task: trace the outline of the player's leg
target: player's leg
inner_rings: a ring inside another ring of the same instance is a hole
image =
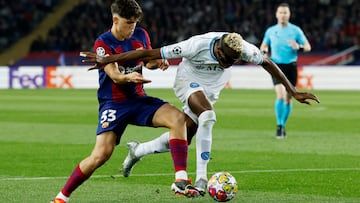
[[[150,141],[142,143],[139,143],[135,151],[134,149],[134,154],[135,156],[140,158],[149,154],[158,153],[168,152],[169,150],[169,142],[170,134],[169,132],[165,132],[158,137]]]
[[[286,132],[285,127],[288,119],[291,113],[293,107],[292,104],[291,100],[292,96],[287,93],[286,94],[286,98],[283,109],[283,112],[284,110],[282,119],[283,125],[282,135],[285,139],[286,137]]]
[[[282,84],[278,83],[279,84],[275,84],[274,89],[275,89],[276,97],[274,108],[275,112],[276,122],[277,126],[276,137],[279,139],[284,138],[283,135],[285,129],[284,118],[285,113],[286,97],[287,93],[285,88]]]
[[[291,113],[292,109],[291,95],[289,94],[285,91],[285,97],[284,95],[285,101],[283,113],[282,120],[284,128],[283,131],[283,136],[286,137],[286,133],[285,129],[286,123]],[[291,83],[292,85],[296,87],[297,81],[297,64],[295,63],[291,63],[286,65],[286,72],[284,72],[286,76]]]
[[[172,185],[172,189],[176,194],[180,194],[189,197],[198,197],[199,193],[190,183],[188,180],[187,168],[188,148],[188,144],[187,142],[186,131],[185,114],[179,110],[174,106],[167,103],[159,108],[155,113],[152,119],[152,123],[154,127],[167,127],[169,130],[169,147],[171,155],[173,160],[175,171],[175,181]]]
[[[66,183],[62,189],[53,201],[54,203],[59,202],[61,203],[64,202],[66,203],[69,199],[69,198],[73,191],[77,189],[80,185],[88,179],[96,169],[102,165],[110,158],[115,146],[116,141],[116,137],[115,132],[109,131],[101,134],[96,137],[96,142],[93,150],[91,154],[80,162],[76,167],[70,176]]]
[[[192,112],[198,116],[198,128],[196,134],[196,177],[195,186],[201,193],[203,195],[205,194],[207,181],[207,166],[210,159],[211,148],[212,144],[212,130],[214,125],[216,121],[216,115],[211,104],[206,96],[203,91],[198,91],[191,93],[188,99],[188,104]]]
[[[121,171],[124,177],[126,177],[130,176],[132,170],[136,163],[138,163],[141,159],[143,157],[150,154],[168,152],[169,150],[169,132],[166,132],[154,139],[147,142],[141,143],[136,141],[128,142],[127,144],[128,150],[128,154],[122,164],[122,168]]]
[[[147,142],[142,143],[135,141],[129,142],[127,143],[128,149],[128,154],[123,162],[121,171],[124,177],[130,176],[132,170],[136,163],[138,163],[141,159],[143,157],[147,155],[161,153],[169,151],[169,138],[170,132],[165,132],[158,137],[154,139]],[[192,138],[195,134],[197,129],[197,125],[193,121],[193,120],[186,115],[187,137],[188,145],[190,145]]]

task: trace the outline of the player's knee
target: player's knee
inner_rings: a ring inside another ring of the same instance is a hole
[[[167,127],[170,131],[177,132],[184,132],[185,135],[185,132],[183,131],[186,126],[185,114],[181,112],[180,112],[176,114],[172,114],[169,118],[168,116],[166,122],[165,127]],[[182,137],[182,139],[186,139],[186,137]],[[177,138],[179,138],[178,136]]]
[[[199,125],[206,126],[212,124],[214,124],[216,121],[216,114],[214,110],[208,110],[203,112],[202,112],[199,117],[198,119]]]
[[[186,119],[186,117],[184,113],[182,112],[180,112],[176,114],[173,116],[173,122],[171,122],[179,125],[185,125]]]
[[[93,163],[96,167],[98,167],[102,165],[111,157],[112,151],[104,150],[106,151],[104,151],[100,153],[96,153],[91,155]]]

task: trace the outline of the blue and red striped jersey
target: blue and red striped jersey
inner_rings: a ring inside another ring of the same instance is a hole
[[[121,41],[115,38],[112,34],[110,30],[100,35],[96,40],[94,46],[94,50],[97,54],[99,51],[105,52],[104,55],[110,55],[122,53],[133,50],[142,49],[152,49],[149,36],[146,30],[140,27],[136,27],[134,32],[132,36],[128,39]],[[119,85],[114,83],[111,78],[107,75],[102,67],[98,70],[99,76],[99,88],[97,93],[99,101],[110,100],[117,102],[125,101],[127,99],[141,96],[145,96],[146,94],[143,88],[143,84],[128,83]],[[136,67],[143,64],[141,61],[130,61],[126,62],[117,64],[125,68],[125,73],[136,71],[142,74],[142,68]]]

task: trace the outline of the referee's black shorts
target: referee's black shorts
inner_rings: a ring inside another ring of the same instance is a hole
[[[293,86],[296,86],[297,80],[297,63],[295,62],[288,64],[277,64],[282,71]],[[280,84],[281,82],[274,77],[272,75],[272,80],[274,85]]]

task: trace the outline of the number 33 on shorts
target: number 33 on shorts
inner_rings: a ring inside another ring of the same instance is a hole
[[[109,125],[109,123],[116,120],[116,110],[110,109],[106,110],[105,110],[102,112],[100,122],[102,126],[102,128],[107,128]]]

